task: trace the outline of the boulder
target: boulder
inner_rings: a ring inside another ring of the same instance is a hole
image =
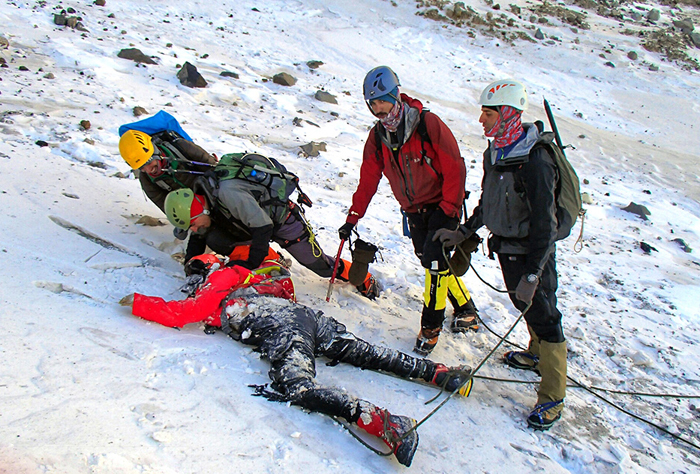
[[[638,216],[644,220],[648,220],[648,215],[651,215],[650,211],[646,207],[642,205],[637,204],[633,202],[629,202],[631,204],[621,209],[627,212],[632,213]]]
[[[208,85],[207,81],[202,77],[195,66],[188,62],[185,63],[177,74],[177,77],[182,85],[193,88],[203,88]]]
[[[672,240],[672,242],[677,243],[683,251],[687,253],[691,253],[693,251],[692,250],[685,241],[681,238],[677,238]]]
[[[674,21],[673,22],[674,27],[678,28],[683,33],[689,34],[690,33],[694,30],[694,25],[692,19],[688,18],[685,18],[685,19]]]
[[[326,151],[326,142],[311,142],[306,144],[300,147],[303,152],[306,156],[310,156],[314,157],[319,156],[320,151]]]
[[[691,32],[689,36],[691,41],[696,48],[700,48],[700,33],[698,32]]]
[[[297,79],[285,72],[281,72],[273,76],[273,82],[280,85],[287,86],[292,86],[297,83]]]
[[[117,55],[119,58],[131,60],[138,63],[153,64],[157,64],[151,57],[147,56],[138,49],[134,48],[129,48],[123,49]]]
[[[337,104],[336,96],[333,95],[325,91],[320,90],[316,92],[314,98],[322,102],[333,104]]]

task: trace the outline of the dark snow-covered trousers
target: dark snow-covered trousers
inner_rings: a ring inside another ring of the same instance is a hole
[[[556,292],[558,285],[556,269],[555,252],[552,252],[543,269],[539,284],[533,298],[532,306],[525,315],[525,320],[540,340],[552,343],[560,343],[565,341],[561,322],[562,315],[557,308],[557,301]],[[499,252],[498,256],[504,279],[505,284],[508,290],[514,292],[521,278],[527,272],[526,261],[527,255],[503,254]],[[523,302],[516,299],[514,293],[510,293],[510,298],[516,308],[522,311],[527,305]]]
[[[294,404],[309,410],[343,418],[352,423],[359,417],[361,400],[340,389],[320,386],[316,380],[315,357],[326,356],[334,363],[345,362],[361,368],[389,372],[404,378],[418,378],[428,382],[433,379],[436,364],[426,359],[418,359],[391,349],[373,345],[356,337],[347,331],[344,325],[332,318],[298,304],[293,311],[294,315],[293,321],[264,328],[264,341],[258,341],[261,350],[270,360],[272,366],[269,374],[273,382],[273,387]]]

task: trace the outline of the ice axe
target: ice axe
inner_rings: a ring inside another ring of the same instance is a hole
[[[326,298],[326,302],[329,302],[331,296],[334,283],[336,278],[337,270],[339,265],[340,259],[341,254],[344,246],[345,240],[343,239],[340,243],[337,254],[335,259],[335,263],[333,268],[333,272],[330,279],[327,293]]]

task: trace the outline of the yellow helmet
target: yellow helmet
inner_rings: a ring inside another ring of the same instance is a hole
[[[119,146],[120,153],[124,160],[130,165],[132,169],[139,169],[150,160],[154,152],[154,146],[151,137],[146,133],[136,130],[128,130],[120,137]]]

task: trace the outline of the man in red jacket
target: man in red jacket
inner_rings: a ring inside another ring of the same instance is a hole
[[[453,230],[457,228],[465,193],[466,167],[453,134],[438,116],[424,109],[421,101],[399,93],[399,80],[395,73],[385,65],[370,70],[364,81],[364,96],[371,113],[380,120],[372,129],[365,144],[358,188],[354,193],[351,207],[345,223],[339,230],[340,239],[347,239],[356,224],[365,213],[383,175],[387,177],[393,192],[407,218],[414,249],[426,271],[424,299],[420,330],[414,350],[421,355],[428,355],[435,346],[444,321],[446,301],[448,297],[454,308],[453,332],[477,331],[478,326],[477,311],[468,291],[460,279],[450,272],[439,240],[433,240],[436,231],[443,228]]]
[[[270,377],[273,381],[272,388],[258,387],[256,393],[272,400],[289,402],[309,410],[345,419],[370,434],[380,437],[390,448],[400,463],[409,467],[418,444],[418,434],[413,428],[416,421],[404,416],[391,414],[369,402],[355,397],[340,389],[322,386],[315,380],[315,357],[323,355],[335,363],[344,362],[366,369],[380,370],[408,379],[420,380],[468,396],[472,386],[470,369],[462,366],[450,368],[426,359],[416,359],[398,351],[370,344],[348,332],[343,324],[334,319],[294,301],[294,288],[287,270],[275,264],[251,271],[239,266],[219,268],[220,263],[211,262],[211,254],[191,259],[203,259],[202,269],[211,268],[211,272],[194,297],[179,301],[165,301],[161,298],[134,294],[132,314],[167,326],[178,327],[198,321],[219,328],[233,338],[258,347],[263,357],[271,362]]]

